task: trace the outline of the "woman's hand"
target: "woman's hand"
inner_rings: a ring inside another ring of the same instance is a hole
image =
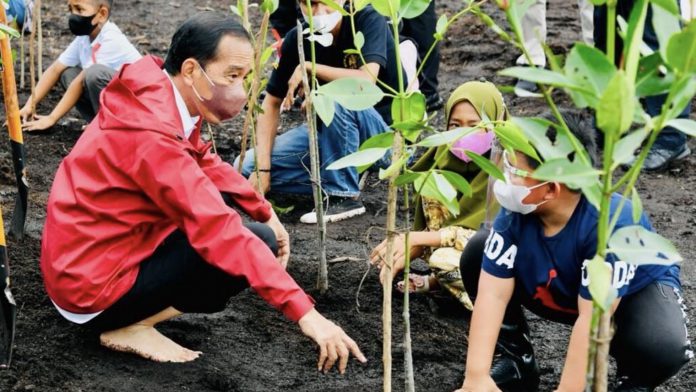
[[[40,131],[45,130],[52,127],[57,122],[51,115],[45,116],[37,115],[33,121],[28,121],[23,123],[22,128],[25,131]]]
[[[405,268],[405,234],[399,234],[394,237],[392,252],[392,262],[393,264],[391,269],[392,277],[394,277]],[[385,267],[387,259],[387,238],[374,248],[370,255],[370,263],[379,267],[380,269],[380,282],[383,284],[390,269]],[[413,233],[409,235],[410,249],[410,257],[416,257],[422,253],[422,246],[421,246],[414,242],[414,237]]]

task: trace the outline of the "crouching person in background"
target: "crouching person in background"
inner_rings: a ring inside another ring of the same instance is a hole
[[[248,34],[238,21],[212,13],[201,13],[185,21],[175,34],[165,62],[150,56],[124,67],[102,94],[102,107],[96,120],[92,122],[59,168],[49,198],[42,245],[41,266],[47,292],[59,312],[68,320],[100,330],[101,344],[114,350],[130,352],[155,361],[184,362],[196,359],[201,352],[184,348],[159,333],[154,327],[158,323],[184,313],[208,313],[222,311],[229,298],[249,286],[291,320],[298,322],[303,332],[320,346],[319,368],[327,371],[337,362],[342,373],[351,354],[366,361],[356,344],[343,330],[315,311],[313,301],[284,270],[290,254],[289,236],[268,203],[231,166],[209,151],[210,146],[200,141],[201,120],[217,123],[234,117],[247,102],[243,82],[251,66],[253,51]],[[239,214],[227,204],[236,206],[260,223],[244,224]]]
[[[557,391],[583,391],[585,387],[592,307],[586,263],[596,255],[598,212],[581,193],[562,183],[536,180],[530,177],[540,163],[517,151],[513,156],[503,156],[506,181],[496,180],[493,193],[502,207],[489,233],[481,231],[470,240],[462,255],[460,267],[464,282],[475,303],[470,329],[465,378],[461,391],[515,391],[536,390],[539,382],[539,370],[535,360],[522,305],[544,319],[573,325],[566,357]],[[631,265],[629,261],[618,261],[609,253],[608,261],[613,265],[613,285],[618,291],[618,298],[613,305],[615,332],[611,345],[611,354],[617,362],[617,391],[651,391],[676,373],[693,355],[687,339],[678,265]],[[566,114],[568,126],[594,159],[596,154],[592,127]],[[631,202],[627,201],[622,210],[617,212],[621,196],[617,194],[612,197],[611,214],[619,213],[617,228],[633,225]],[[644,213],[638,224],[648,230],[654,230]]]

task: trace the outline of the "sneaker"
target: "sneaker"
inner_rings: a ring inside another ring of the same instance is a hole
[[[437,92],[433,94],[426,97],[426,110],[427,112],[431,112],[439,110],[444,106],[444,101]]]
[[[353,198],[335,197],[329,197],[329,203],[328,207],[324,212],[324,222],[335,222],[347,219],[356,216],[364,214],[366,211],[362,202]],[[316,224],[318,220],[315,211],[304,214],[300,219],[300,223],[312,224]]]
[[[688,146],[685,144],[680,148],[675,151],[658,148],[654,148],[648,153],[644,162],[643,169],[647,171],[660,171],[669,168],[671,164],[683,159],[689,156],[691,152]]]
[[[541,97],[539,88],[536,83],[520,79],[519,79],[515,85],[514,92],[519,97]]]

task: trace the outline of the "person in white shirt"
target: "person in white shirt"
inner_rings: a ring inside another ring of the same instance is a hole
[[[68,21],[69,29],[76,37],[57,59],[41,76],[36,86],[34,96],[30,97],[20,111],[24,131],[38,131],[50,128],[72,108],[76,107],[81,116],[88,122],[92,121],[99,108],[99,96],[101,91],[109,82],[117,71],[125,64],[131,63],[141,58],[140,54],[116,25],[109,21],[113,0],[68,0],[70,14]],[[32,110],[59,81],[66,92],[49,115],[34,115]]]

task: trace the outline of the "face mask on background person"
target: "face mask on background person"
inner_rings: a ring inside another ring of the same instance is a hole
[[[510,179],[507,173],[505,173],[506,181],[496,180],[494,184],[493,189],[496,198],[501,206],[510,211],[519,213],[525,215],[530,213],[537,209],[539,205],[544,204],[547,200],[537,204],[526,204],[522,201],[530,194],[533,189],[549,183],[548,181],[529,187],[511,184]]]
[[[330,46],[333,42],[333,36],[331,32],[336,26],[342,18],[342,15],[337,11],[328,14],[320,15],[313,15],[312,18],[314,34],[308,38],[317,42],[323,46],[326,47]],[[309,16],[303,13],[303,17],[308,24],[309,22]],[[305,29],[305,33],[309,34],[309,28]]]
[[[92,21],[97,14],[89,16],[83,16],[70,13],[68,20],[69,28],[72,33],[77,36],[83,36],[91,34],[97,26],[96,24],[92,24]]]
[[[233,84],[228,86],[221,86],[214,83],[207,74],[201,65],[197,64],[210,85],[213,96],[209,99],[203,98],[198,92],[192,84],[192,87],[194,92],[199,100],[203,103],[207,110],[222,122],[236,116],[241,110],[247,102],[247,95],[243,86],[243,82],[241,78]]]

